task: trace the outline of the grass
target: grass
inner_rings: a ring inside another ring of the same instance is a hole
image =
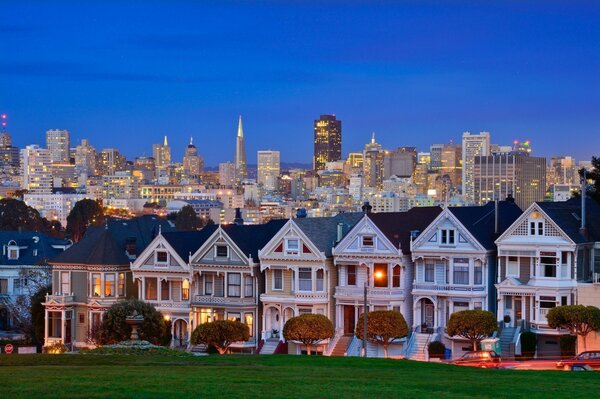
[[[587,372],[489,370],[399,360],[294,356],[262,356],[246,355],[230,356],[182,357],[158,355],[0,355],[0,397],[5,398],[190,398],[227,397],[250,398],[394,398],[400,397],[449,398],[479,397],[494,398],[558,398],[596,397],[599,384],[598,374]]]

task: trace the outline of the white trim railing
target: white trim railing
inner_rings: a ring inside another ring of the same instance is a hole
[[[443,291],[466,292],[485,292],[485,286],[459,285],[461,284],[445,284],[423,283],[413,283],[413,290],[434,291]]]

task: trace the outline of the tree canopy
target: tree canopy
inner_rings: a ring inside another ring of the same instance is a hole
[[[104,222],[104,215],[102,207],[94,200],[88,199],[84,199],[77,202],[67,217],[67,225],[66,229],[74,242],[78,242],[84,235],[87,229],[91,225],[99,225]]]
[[[37,210],[25,204],[25,202],[11,198],[5,198],[0,200],[0,230],[17,230],[21,229],[31,231],[45,231],[45,226],[44,221]]]
[[[182,231],[197,230],[204,226],[203,225],[202,221],[197,215],[195,211],[191,205],[186,205],[182,207],[180,211],[176,213],[175,224],[176,229]]]
[[[583,337],[583,342],[584,350],[586,350],[586,340],[587,336],[591,331],[600,331],[600,309],[594,306],[574,305],[567,305],[565,306],[560,306],[550,309],[547,316],[548,324],[551,328],[561,328],[568,329],[572,335],[577,335]]]
[[[497,322],[493,313],[485,310],[464,310],[452,314],[447,324],[447,333],[451,336],[460,336],[470,341],[473,346],[473,350],[477,350],[477,345],[482,339],[487,337],[497,330]]]
[[[587,195],[593,199],[600,204],[600,157],[592,157],[591,164],[592,162],[592,169],[586,172],[587,174],[587,179],[592,180],[592,186],[587,189]],[[583,168],[579,172],[582,177],[583,174]]]
[[[311,354],[311,347],[325,339],[333,338],[334,334],[334,327],[332,322],[324,315],[312,314],[303,314],[298,316],[290,318],[285,324],[283,330],[283,335],[286,340],[302,342],[306,347],[308,356]]]
[[[375,311],[367,313],[367,340],[379,344],[383,345],[384,351],[384,356],[388,357],[388,346],[393,340],[408,336],[408,326],[402,314],[397,311]],[[364,339],[364,315],[360,315],[354,334],[360,339]]]
[[[237,320],[216,320],[216,321],[200,324],[193,331],[191,339],[191,344],[202,344],[215,347],[220,354],[224,354],[232,343],[237,342],[246,341],[250,338],[249,327]]]

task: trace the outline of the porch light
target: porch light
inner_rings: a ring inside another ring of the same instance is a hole
[[[170,321],[171,317],[170,315],[164,315],[164,317],[163,317],[166,322]]]

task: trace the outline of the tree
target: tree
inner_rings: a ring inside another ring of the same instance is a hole
[[[25,202],[16,199],[8,198],[0,199],[0,230],[19,230],[19,229],[31,231],[44,231],[44,225],[43,220],[37,210],[25,204]]]
[[[192,230],[197,230],[201,228],[203,224],[201,219],[197,215],[195,211],[191,205],[184,205],[181,209],[176,215],[175,222],[175,226],[177,230],[187,231]]]
[[[100,345],[113,344],[123,341],[129,340],[131,335],[131,326],[126,323],[126,318],[135,312],[144,317],[144,321],[138,329],[138,333],[141,340],[145,340],[151,342],[152,344],[165,346],[169,344],[171,339],[169,324],[164,320],[163,315],[150,304],[136,299],[131,299],[120,301],[112,305],[104,315],[100,328],[97,335],[97,341]]]
[[[374,343],[383,345],[384,351],[384,357],[388,357],[388,346],[393,340],[408,336],[408,326],[402,314],[397,311],[375,311],[367,313],[367,339]],[[364,315],[360,315],[355,332],[355,335],[360,339],[364,339]]]
[[[589,187],[587,191],[587,195],[591,198],[595,200],[596,202],[600,203],[600,157],[592,157],[591,164],[592,162],[592,170],[587,171],[586,174],[587,179],[592,180],[592,187]],[[580,176],[583,176],[583,168],[579,172]]]
[[[250,337],[249,329],[247,325],[235,320],[218,320],[201,324],[193,330],[191,341],[192,344],[202,344],[216,348],[219,354],[224,354],[232,343],[236,342],[247,341]]]
[[[299,316],[290,318],[285,324],[283,331],[283,335],[286,340],[302,342],[306,347],[308,356],[311,354],[311,347],[317,344],[323,340],[333,338],[334,334],[334,328],[333,324],[326,316],[317,314],[303,314]]]
[[[600,331],[600,309],[594,306],[576,305],[568,305],[564,306],[560,306],[550,309],[547,316],[548,324],[551,328],[561,328],[568,329],[572,335],[581,336],[583,340],[584,352],[586,349],[586,340],[587,336],[591,331]]]
[[[451,336],[460,336],[472,342],[473,350],[477,350],[477,344],[484,338],[492,334],[497,328],[497,324],[496,319],[493,313],[485,310],[464,310],[452,314],[447,324],[447,333]]]
[[[67,226],[66,231],[70,234],[73,241],[78,242],[84,235],[87,229],[91,225],[101,225],[104,221],[104,215],[102,207],[96,201],[89,199],[84,199],[77,202],[67,217]]]
[[[43,343],[45,332],[45,310],[43,304],[46,300],[46,295],[52,293],[52,286],[50,284],[39,287],[31,298],[30,314],[31,320],[31,325],[30,336],[33,342],[39,345],[43,345]]]

